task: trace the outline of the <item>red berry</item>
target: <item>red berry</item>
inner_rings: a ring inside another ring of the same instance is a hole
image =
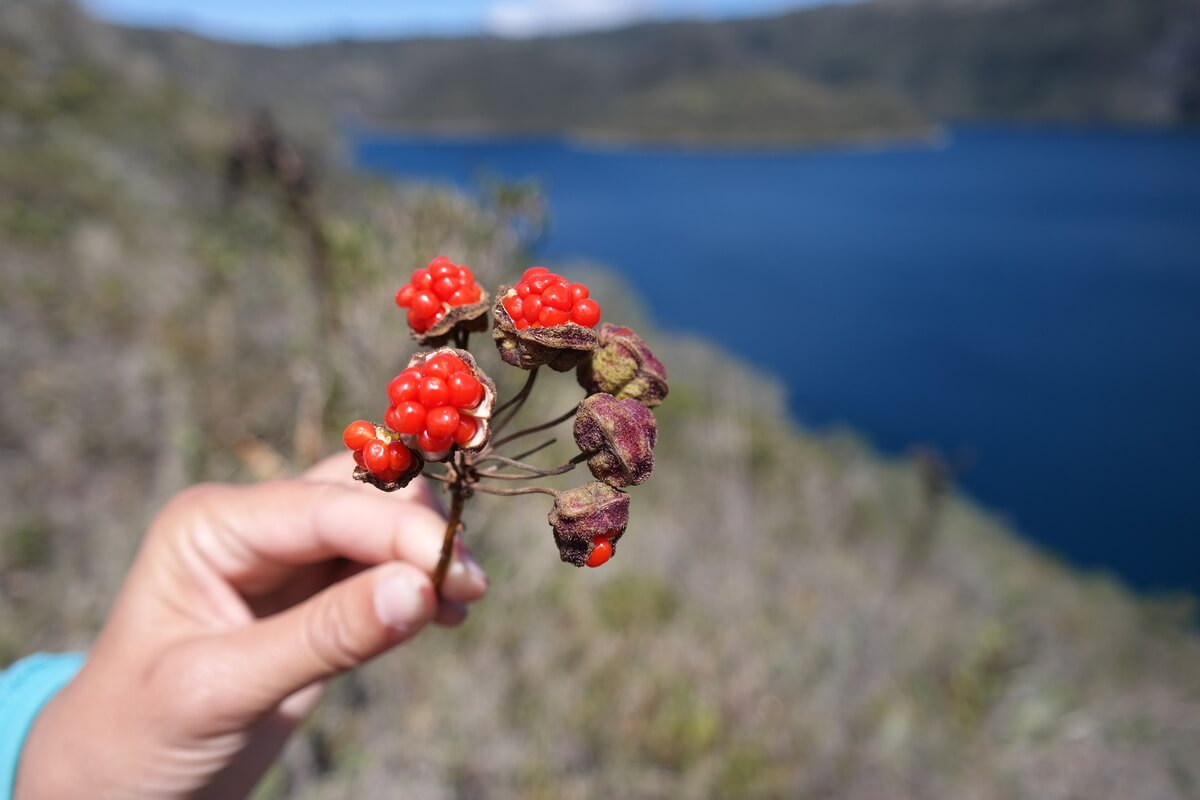
[[[419,289],[431,289],[433,282],[433,278],[428,269],[421,269],[414,272],[412,276],[412,284]]]
[[[593,539],[594,546],[591,554],[586,561],[586,565],[591,568],[595,568],[604,564],[611,558],[613,550],[610,540],[604,536],[598,536]]]
[[[441,307],[441,302],[434,293],[426,290],[423,290],[416,293],[412,299],[411,308],[414,313],[419,317],[424,318],[431,318]]]
[[[376,438],[375,425],[365,420],[358,420],[349,424],[345,429],[343,435],[343,440],[346,447],[352,450],[361,450],[367,443]]]
[[[570,315],[565,311],[555,308],[544,308],[539,317],[539,323],[544,327],[554,327],[559,325],[563,325],[570,321]]]
[[[428,268],[428,270],[435,280],[446,278],[457,278],[458,274],[458,268],[449,261],[449,259],[443,260],[435,260]]]
[[[563,280],[556,275],[550,275],[536,275],[529,279],[529,286],[539,293],[546,290],[546,287]]]
[[[426,318],[418,316],[411,308],[407,315],[407,320],[410,327],[415,331],[419,333],[424,332],[430,325],[430,320]]]
[[[421,374],[406,370],[395,377],[390,383],[387,390],[388,398],[394,406],[403,402],[417,399],[418,384],[421,378]]]
[[[523,300],[523,315],[531,324],[538,321],[543,307],[543,303],[539,295],[531,295]]]
[[[599,305],[595,300],[589,298],[581,300],[575,304],[571,312],[571,319],[578,324],[585,327],[594,327],[599,321],[601,317],[601,309]]]
[[[413,459],[412,453],[401,442],[393,442],[388,445],[389,468],[388,471],[396,474],[397,477],[407,471],[411,466]]]
[[[365,463],[362,450],[355,450],[353,453],[353,457],[357,465],[365,469]]]
[[[482,297],[482,288],[476,283],[472,282],[466,290],[468,293],[468,302],[474,303],[480,301]]]
[[[460,446],[464,446],[476,435],[478,428],[478,422],[475,417],[460,413],[458,425],[453,438],[455,443]]]
[[[421,380],[418,390],[419,401],[427,410],[446,405],[449,401],[449,390],[445,381],[435,376],[427,376]]]
[[[523,317],[515,321],[515,326],[517,330],[523,330],[527,329],[531,327],[530,322]]]
[[[447,380],[451,405],[457,408],[464,409],[475,408],[479,403],[483,395],[482,384],[469,372],[464,370],[452,374]]]
[[[468,265],[460,265],[458,268],[458,277],[463,285],[468,285],[474,282],[475,278],[472,271]]]
[[[377,475],[388,470],[390,461],[387,443],[379,439],[374,439],[363,448],[363,456],[366,469],[373,474]]]
[[[572,302],[568,288],[565,284],[554,284],[546,288],[541,295],[543,305],[564,311],[570,311],[572,307]]]
[[[449,449],[453,443],[452,439],[448,438],[431,437],[428,432],[423,431],[418,437],[418,443],[420,448],[427,452],[433,453],[443,451]]]
[[[433,292],[441,301],[448,301],[459,288],[459,284],[454,278],[448,277],[444,277],[438,279],[433,286]]]
[[[579,283],[570,283],[567,288],[573,304],[589,296],[589,290],[587,286]]]
[[[549,273],[548,267],[540,266],[534,266],[525,270],[522,276],[522,280],[525,281],[539,274],[545,273]]]
[[[454,356],[444,353],[436,356],[425,363],[423,372],[425,376],[432,376],[440,378],[444,380],[451,374],[461,368],[461,363]]]
[[[429,263],[426,268],[427,269],[431,270],[438,265],[444,263],[452,263],[448,256],[440,255],[432,259]]]
[[[523,317],[523,301],[521,297],[517,295],[512,295],[504,299],[502,303],[505,309],[514,321]]]
[[[419,434],[424,428],[427,414],[424,406],[417,402],[408,401],[401,403],[389,410],[387,419],[388,427],[399,433],[413,435]]]
[[[395,298],[396,305],[402,308],[406,308],[410,306],[413,297],[418,290],[410,283],[401,287],[397,292]]]
[[[514,288],[520,298],[527,298],[532,292],[531,286],[526,282],[523,281]]]
[[[469,291],[461,288],[455,291],[447,300],[450,305],[456,307],[472,302],[470,298],[471,296]]]
[[[433,409],[426,416],[426,431],[431,438],[452,438],[457,429],[459,421],[459,414],[457,410],[448,406]]]

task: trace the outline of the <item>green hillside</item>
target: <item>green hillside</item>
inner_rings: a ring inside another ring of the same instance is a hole
[[[1075,573],[1023,542],[1002,522],[945,486],[928,460],[885,461],[849,435],[817,436],[788,423],[779,386],[707,345],[654,332],[627,289],[601,271],[556,264],[588,281],[609,312],[639,326],[671,371],[672,393],[661,409],[656,478],[636,493],[633,520],[618,557],[602,570],[578,571],[558,562],[540,497],[478,505],[468,518],[470,542],[492,576],[492,591],[462,629],[434,632],[340,683],[261,790],[261,798],[792,798],[1194,798],[1200,783],[1200,647],[1189,602],[1136,598],[1109,578]],[[67,8],[39,0],[9,0],[0,7],[0,481],[0,666],[35,650],[86,646],[101,623],[149,519],[171,495],[195,480],[253,480],[296,471],[335,442],[342,423],[379,408],[380,388],[411,347],[390,297],[404,274],[438,252],[466,261],[487,281],[516,274],[525,263],[503,195],[481,207],[454,195],[386,185],[332,170],[319,183],[336,325],[323,327],[302,237],[265,190],[231,212],[221,210],[218,167],[237,120],[227,109],[197,100]],[[557,376],[530,416],[559,411],[577,391],[570,376]],[[484,368],[505,375],[489,352]]]
[[[1200,7],[1192,0],[877,0],[801,11],[773,18],[708,23],[684,22],[646,24],[618,31],[520,41],[493,39],[346,41],[285,48],[240,46],[158,31],[122,31],[122,45],[213,96],[245,108],[263,104],[287,109],[291,122],[326,125],[329,111],[358,117],[370,124],[416,130],[593,135],[668,142],[792,143],[925,134],[944,121],[1023,121],[1190,126],[1200,122]]]

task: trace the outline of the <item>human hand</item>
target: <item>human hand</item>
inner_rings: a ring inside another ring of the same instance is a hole
[[[15,800],[53,800],[57,798],[233,798],[247,795],[279,753],[290,733],[316,707],[325,679],[355,667],[415,635],[430,621],[453,625],[465,618],[467,604],[482,597],[488,585],[484,574],[459,544],[439,600],[430,577],[437,565],[445,524],[423,480],[390,496],[347,479],[353,468],[348,455],[328,459],[300,479],[245,487],[205,485],[189,489],[170,502],[152,524],[116,602],[80,673],[42,712],[28,737],[17,778]]]

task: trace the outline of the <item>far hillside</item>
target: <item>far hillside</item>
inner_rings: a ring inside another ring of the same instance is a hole
[[[491,38],[343,41],[283,48],[222,43],[182,33],[147,30],[121,30],[122,46],[211,97],[245,108],[264,105],[285,109],[291,121],[324,126],[331,113],[413,131],[568,135],[672,142],[787,143],[924,135],[947,121],[1020,121],[1174,126],[1200,123],[1200,6],[1190,0],[878,0],[799,11],[771,18],[718,22],[656,22],[608,32],[516,41]]]

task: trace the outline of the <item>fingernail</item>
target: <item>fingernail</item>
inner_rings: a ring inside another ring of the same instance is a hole
[[[398,574],[382,580],[376,587],[374,599],[376,613],[382,623],[396,630],[405,631],[424,623],[428,615],[426,611],[426,599],[412,577],[405,574]]]
[[[484,587],[488,587],[488,578],[482,568],[466,548],[459,548],[456,554],[456,558],[451,567],[451,572],[465,577],[469,580],[479,584]]]

